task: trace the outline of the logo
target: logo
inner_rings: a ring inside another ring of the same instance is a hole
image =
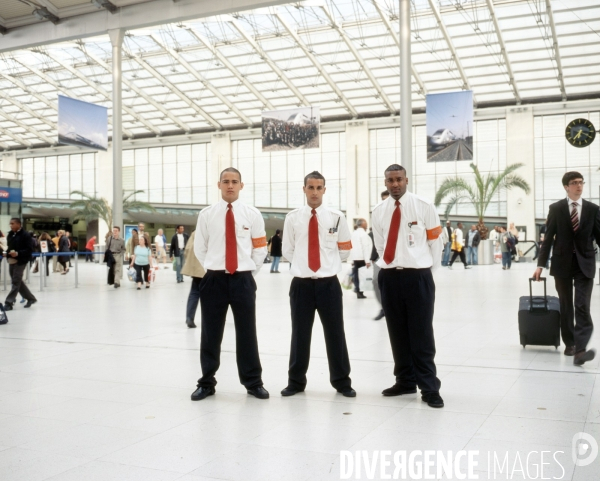
[[[9,198],[10,194],[10,193],[4,190],[0,190],[0,198]]]
[[[589,433],[579,432],[574,435],[572,441],[572,458],[576,466],[587,466],[593,463],[598,456],[599,447],[597,441]]]

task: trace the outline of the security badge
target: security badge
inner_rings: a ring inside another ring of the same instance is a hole
[[[412,231],[412,227],[413,225],[417,225],[417,221],[413,221],[408,223],[409,231],[408,236],[407,234],[408,246],[409,248],[413,248],[416,244],[415,239],[415,237]]]

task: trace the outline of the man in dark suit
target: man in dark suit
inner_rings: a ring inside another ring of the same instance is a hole
[[[553,245],[553,253],[550,274],[555,277],[555,284],[560,300],[562,339],[566,346],[564,354],[568,356],[574,356],[574,365],[581,365],[594,359],[596,350],[586,350],[593,331],[593,325],[590,313],[590,305],[596,266],[593,239],[600,245],[600,206],[581,198],[585,184],[582,174],[575,172],[567,172],[562,179],[567,198],[550,205],[547,221],[547,228],[542,245],[534,278],[538,281],[549,256],[550,250]],[[573,301],[573,286],[575,294]]]
[[[185,247],[189,239],[189,235],[184,232],[184,225],[177,225],[176,232],[171,239],[170,252],[170,259],[176,258],[176,273],[177,283],[183,282],[183,275],[181,274],[181,270],[184,264],[185,260],[184,251],[185,253]]]

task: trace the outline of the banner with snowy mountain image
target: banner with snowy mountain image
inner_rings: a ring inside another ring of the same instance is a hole
[[[58,140],[60,144],[64,144],[73,145],[86,148],[93,150],[102,150],[106,151],[108,147],[108,109],[102,106],[59,95],[58,98]]]

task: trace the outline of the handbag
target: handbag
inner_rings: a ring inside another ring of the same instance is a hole
[[[373,273],[374,271],[372,267],[367,267],[365,266],[358,269],[358,274],[359,280],[360,290],[365,291],[374,291],[373,280]]]
[[[127,276],[130,281],[132,282],[136,282],[137,280],[137,273],[134,267],[130,267],[127,272]]]
[[[173,270],[176,271],[177,269],[177,259],[178,258],[174,257],[172,265]]]
[[[344,276],[343,276],[341,284],[342,287],[347,290],[353,288],[352,272],[352,268],[350,266],[350,268]]]

